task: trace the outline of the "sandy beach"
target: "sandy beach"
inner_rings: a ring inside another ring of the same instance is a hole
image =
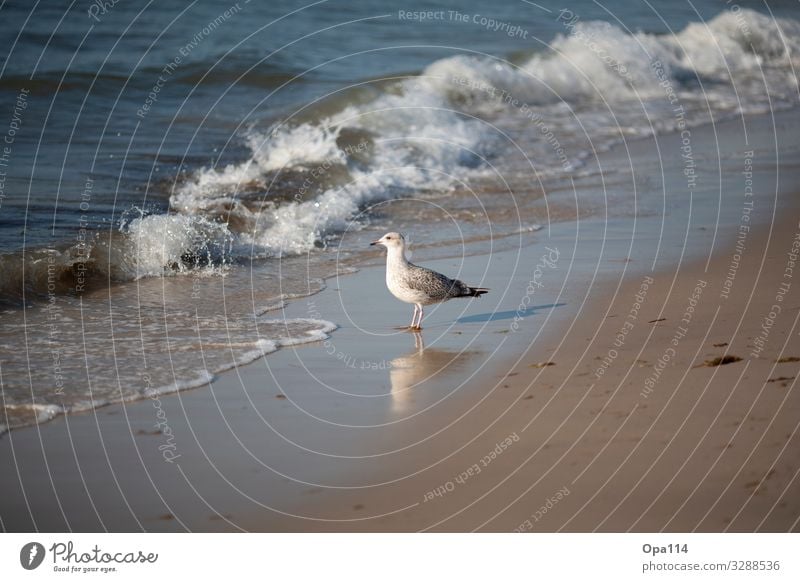
[[[705,531],[797,531],[800,508],[798,501],[798,400],[796,379],[800,368],[797,289],[783,293],[797,250],[800,226],[796,218],[777,223],[771,232],[753,231],[729,296],[723,298],[729,267],[720,261],[695,261],[681,267],[680,273],[633,277],[602,295],[597,292],[566,335],[535,347],[483,385],[492,396],[467,414],[459,431],[437,440],[425,455],[442,461],[430,477],[414,476],[419,506],[378,523],[350,524],[347,529],[388,529],[450,531]],[[380,494],[351,493],[328,508],[331,520],[342,515],[344,507],[358,502],[381,509],[395,506],[406,485]],[[322,524],[325,530],[341,530],[342,523]]]
[[[797,377],[800,372],[798,249],[797,151],[790,138],[797,133],[797,116],[788,112],[777,117],[781,144],[770,143],[775,117],[753,118],[745,145],[739,120],[693,135],[696,152],[711,152],[742,170],[714,177],[718,169],[707,164],[706,191],[687,192],[680,157],[665,154],[680,149],[679,135],[638,142],[635,148],[617,148],[603,156],[630,156],[631,184],[648,182],[650,190],[626,213],[555,223],[509,240],[474,245],[468,255],[432,260],[423,246],[413,260],[493,291],[469,303],[452,301],[428,310],[421,334],[396,331],[410,319],[411,309],[388,296],[378,252],[373,266],[328,280],[324,292],[287,303],[281,317],[331,320],[339,326],[326,341],[285,348],[195,390],[110,406],[9,432],[0,439],[0,462],[9,469],[0,486],[0,527],[9,531],[798,531],[800,518]],[[580,214],[580,208],[615,204],[615,183],[609,179],[608,190],[577,189],[547,201]],[[654,186],[653,147],[663,152],[661,181]],[[669,202],[653,194],[670,191]]]

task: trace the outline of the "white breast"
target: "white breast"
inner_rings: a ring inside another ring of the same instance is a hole
[[[402,273],[397,270],[387,269],[386,279],[386,283],[389,290],[397,299],[409,303],[425,303],[427,298],[424,294],[417,290],[412,289],[402,283]]]

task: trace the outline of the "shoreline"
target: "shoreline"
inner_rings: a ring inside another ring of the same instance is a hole
[[[384,291],[382,267],[366,267],[354,275],[329,280],[326,291],[285,306],[284,318],[307,317],[313,312],[341,325],[327,342],[288,348],[222,375],[210,387],[164,396],[159,412],[146,400],[119,404],[8,433],[0,441],[0,456],[17,469],[17,482],[5,481],[0,515],[5,530],[139,531],[216,530],[302,531],[530,530],[555,531],[692,529],[689,509],[667,523],[661,503],[695,509],[696,499],[666,488],[646,513],[641,511],[652,501],[632,486],[638,479],[668,482],[668,468],[646,473],[624,463],[635,437],[642,440],[647,414],[632,415],[662,398],[674,372],[720,376],[723,388],[736,380],[728,376],[745,365],[762,373],[763,361],[734,363],[709,369],[689,367],[722,354],[703,343],[689,362],[687,348],[714,312],[700,311],[678,343],[682,347],[643,404],[628,384],[650,370],[675,336],[670,323],[685,314],[685,290],[706,276],[701,301],[714,288],[704,268],[729,255],[740,207],[724,205],[719,237],[713,203],[700,200],[687,215],[676,197],[668,214],[658,218],[578,220],[520,236],[526,241],[519,249],[461,259],[422,260],[423,264],[471,282],[506,282],[478,301],[443,304],[427,314],[423,336],[392,331],[410,315]],[[612,346],[645,276],[654,278],[637,323],[595,385],[611,382],[591,392],[586,385]],[[787,463],[756,485],[751,498],[774,500],[775,483],[796,488]],[[732,529],[753,527],[752,514],[765,515],[760,504],[745,520],[715,513],[701,529],[721,531],[727,516]],[[545,246],[559,250],[555,268],[541,268],[542,287],[527,290]],[[670,442],[668,429],[655,423],[656,442],[644,439],[645,459],[662,459],[660,447]],[[628,477],[621,496],[606,490],[607,468],[617,467]],[[160,448],[167,434],[152,427],[158,413],[173,437],[173,462],[164,462]],[[661,415],[679,427],[682,412],[693,411],[691,397],[679,391],[672,400],[689,407]],[[798,211],[791,192],[780,193],[781,218]],[[772,228],[769,204],[754,211],[754,224]],[[745,286],[752,270],[741,267],[732,294]],[[604,508],[626,507],[625,512],[597,515],[596,504]],[[702,403],[698,411],[714,419],[714,403]],[[749,238],[755,249],[763,247],[763,232]],[[744,356],[739,345],[729,341],[732,355]],[[714,384],[702,393],[719,396],[720,386]],[[684,474],[677,482],[691,489],[694,485]],[[795,517],[799,508],[789,503],[784,512]],[[724,186],[726,201],[739,190]],[[773,257],[765,268],[774,275],[777,268]],[[651,311],[663,294],[665,308]],[[677,456],[688,467],[697,461]],[[792,230],[783,222],[775,232]],[[688,244],[693,258],[683,260]],[[646,160],[650,152],[633,152]],[[662,454],[674,460],[674,449]]]
[[[513,248],[509,241],[517,240],[517,245],[525,244],[530,245],[536,242],[530,241],[524,244],[523,239],[532,233],[538,232],[543,236],[542,230],[546,230],[548,235],[551,228],[565,223],[563,213],[579,220],[596,220],[600,213],[597,208],[589,211],[585,218],[580,208],[596,207],[596,201],[592,199],[592,187],[584,184],[579,187],[586,191],[576,195],[574,202],[565,201],[560,188],[554,184],[548,189],[550,193],[546,196],[547,216],[551,215],[551,210],[558,207],[559,220],[543,226],[536,221],[542,217],[536,215],[535,227],[516,231],[509,231],[485,240],[471,240],[468,247],[460,249],[462,258],[492,253],[496,243],[500,240],[499,248]],[[306,282],[305,291],[290,290],[287,295],[282,294],[270,298],[267,304],[253,310],[260,315],[272,311],[277,311],[278,305],[283,305],[290,301],[302,301],[324,290],[324,287],[311,289],[319,281],[324,286],[330,280],[360,269],[372,267],[383,263],[365,256],[360,257],[360,261],[354,262],[349,257],[353,250],[351,240],[350,247],[344,250],[348,258],[344,270],[338,263],[334,273],[321,262],[316,268],[318,272]],[[76,409],[68,412],[60,409],[60,405],[51,403],[38,405],[36,411],[29,411],[27,415],[31,417],[35,414],[39,417],[27,424],[8,426],[0,423],[0,438],[9,431],[42,424],[65,414],[82,414],[100,407],[149,399],[146,395],[136,398],[129,394],[124,398],[93,406],[81,401]],[[656,136],[640,136],[614,146],[608,151],[598,152],[597,171],[606,163],[612,168],[625,151],[629,156],[637,156],[637,146],[660,141],[668,142],[679,141],[679,133],[676,131]],[[199,376],[183,377],[174,382],[159,386],[159,395],[180,391],[193,390],[207,385],[206,378],[210,376],[212,383],[222,374],[228,373],[232,368],[247,365],[251,362],[249,354],[244,354],[244,360],[224,364],[221,370],[207,370]],[[736,133],[736,127],[740,121],[755,125],[763,125],[771,115],[773,124],[777,116],[779,123],[793,120],[800,109],[794,108],[775,112],[770,114],[748,115],[741,118],[726,117],[714,127],[710,125],[702,125],[692,130],[706,130],[720,128],[722,133]],[[455,258],[458,254],[452,244],[440,242],[432,247],[424,248],[422,252],[438,259]],[[177,287],[191,283],[191,300],[195,300],[200,294],[198,290],[199,279],[204,277],[203,273],[198,273],[182,281],[178,278],[166,278],[165,284]],[[136,281],[137,286],[142,286],[151,292],[165,279],[156,277]],[[96,289],[93,295],[103,298],[106,293],[105,289]],[[363,241],[366,230],[356,236],[356,242]],[[245,265],[236,265],[243,270],[236,275],[241,278],[246,269]],[[125,287],[124,293],[131,294],[131,287]],[[44,299],[41,308],[47,309],[47,303]],[[593,164],[588,164],[583,170],[590,170]],[[589,178],[593,178],[601,174],[590,173]],[[644,216],[653,209],[644,209]],[[219,287],[220,282],[216,281],[213,285]],[[150,381],[145,381],[146,386],[150,387]],[[297,283],[303,288],[303,280]],[[251,272],[260,270],[250,267]],[[693,173],[691,181],[697,180]],[[181,292],[176,287],[172,292]],[[120,284],[130,286],[131,282]],[[265,352],[264,358],[272,352]],[[261,265],[262,270],[266,263]]]
[[[549,188],[550,192],[544,200],[547,210],[546,214],[549,218],[552,211],[557,208],[556,214],[562,214],[556,222],[547,222],[546,227],[538,223],[541,216],[531,217],[535,226],[517,231],[510,231],[486,240],[471,240],[468,247],[460,249],[462,258],[492,253],[497,242],[501,241],[498,248],[513,248],[509,241],[517,240],[517,244],[536,244],[532,241],[524,243],[523,239],[532,233],[539,232],[541,236],[548,234],[551,228],[570,221],[564,219],[564,215],[580,220],[596,220],[600,213],[596,200],[592,199],[593,188],[585,183],[578,187],[586,191],[576,196],[574,201],[567,201],[561,189],[554,184]],[[318,272],[306,282],[304,290],[291,289],[287,295],[282,294],[271,298],[259,308],[254,307],[254,311],[260,314],[277,310],[277,305],[283,305],[288,301],[303,300],[320,292],[325,288],[310,289],[320,281],[324,286],[332,279],[359,269],[369,268],[383,263],[365,256],[355,263],[349,257],[353,250],[351,240],[350,247],[344,250],[348,257],[345,269],[338,264],[334,272],[322,262],[316,266]],[[60,405],[51,403],[40,405],[35,413],[39,417],[30,423],[10,427],[0,423],[0,438],[10,430],[14,430],[47,422],[64,414],[77,414],[89,412],[95,408],[140,400],[147,400],[147,395],[137,399],[127,395],[123,399],[111,401],[103,404],[92,406],[85,402],[80,402],[77,409],[67,412],[60,410]],[[617,144],[608,151],[599,152],[598,170],[607,162],[612,168],[623,152],[637,157],[637,145],[645,145],[658,141],[678,141],[680,135],[676,132],[656,136],[636,137],[629,142]],[[228,373],[231,368],[249,364],[249,358],[245,356],[245,361],[239,361],[223,365],[223,369],[206,371],[201,377],[194,376],[177,379],[176,384],[171,383],[159,386],[159,393],[164,394],[195,389],[206,385],[205,377],[212,377],[212,383],[221,374]],[[195,300],[200,296],[198,289],[200,278],[205,277],[201,272],[182,281],[178,278],[150,278],[135,282],[137,286],[142,286],[150,293],[161,284],[171,285],[173,293],[190,292],[188,299]],[[449,249],[454,245],[439,243],[427,248],[423,248],[422,253],[437,259],[455,258],[459,253],[454,249],[441,252],[442,249]],[[722,133],[736,133],[735,129],[740,120],[731,116],[716,124],[715,133],[719,127]],[[777,116],[779,123],[793,120],[799,110],[795,108],[771,114],[773,125]],[[770,116],[762,114],[744,116],[741,121],[755,125],[764,125]],[[102,298],[107,290],[97,289],[94,294]],[[596,207],[585,217],[581,209]],[[124,293],[131,294],[130,282],[125,284]],[[356,242],[363,241],[366,230],[356,237]],[[645,217],[654,210],[645,208],[642,213]],[[191,284],[191,289],[180,290],[179,286]],[[713,126],[700,126],[700,130],[708,130]],[[303,287],[303,281],[298,281],[299,288]],[[240,265],[236,267],[246,270],[245,265]],[[220,282],[216,281],[213,286],[219,287]],[[40,308],[47,309],[46,302]],[[35,412],[31,411],[28,415],[32,417]],[[238,273],[239,279],[245,275]],[[591,164],[584,169],[590,170]],[[590,173],[590,177],[594,177],[595,173]],[[632,153],[629,146],[633,147]],[[663,221],[661,227],[663,232]]]

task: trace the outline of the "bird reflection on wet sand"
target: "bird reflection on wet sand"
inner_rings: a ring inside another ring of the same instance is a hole
[[[416,402],[421,402],[420,408],[431,404],[431,395],[427,393],[428,398],[423,398],[425,388],[438,388],[435,399],[445,397],[445,391],[450,392],[456,390],[460,382],[453,382],[452,373],[465,370],[465,364],[480,352],[476,351],[462,351],[434,348],[426,348],[421,332],[413,332],[415,348],[406,355],[391,359],[390,380],[391,384],[392,412],[397,413],[411,412]]]

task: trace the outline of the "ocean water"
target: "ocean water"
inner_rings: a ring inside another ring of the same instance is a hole
[[[355,268],[374,257],[365,242],[390,227],[406,230],[414,240],[442,250],[537,230],[548,221],[575,219],[545,198],[577,182],[587,184],[621,169],[596,165],[597,154],[621,142],[696,127],[736,116],[797,107],[800,54],[800,11],[794,2],[573,2],[568,4],[511,2],[325,2],[139,3],[119,2],[4,3],[1,10],[0,147],[0,374],[4,407],[0,425],[17,426],[63,413],[205,384],[220,372],[288,345],[320,340],[335,329],[336,321],[281,318],[282,302],[322,290],[325,277]]]

